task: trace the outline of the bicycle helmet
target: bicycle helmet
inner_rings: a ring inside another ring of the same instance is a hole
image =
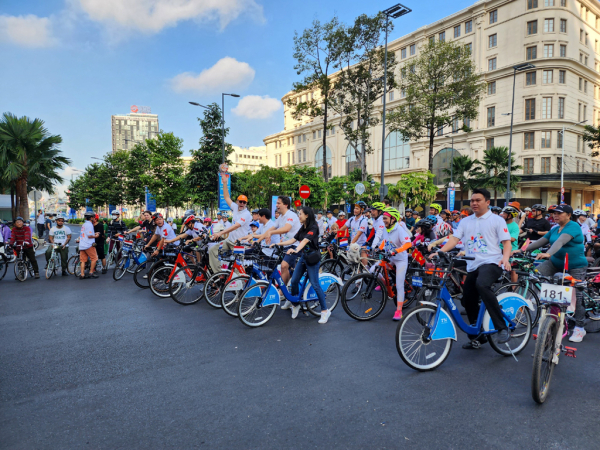
[[[519,214],[519,212],[515,207],[511,206],[507,206],[503,208],[501,212],[505,213],[513,218],[516,218]]]
[[[423,229],[430,229],[434,227],[436,225],[437,221],[432,221],[428,218],[426,218],[421,220],[415,225],[422,228]]]
[[[386,205],[384,203],[380,202],[375,202],[374,204],[373,202],[371,209],[375,210],[382,211],[386,208]]]
[[[501,208],[497,206],[493,206],[490,208],[493,213],[495,213],[500,214],[498,213],[502,212],[502,208]]]
[[[161,218],[163,217],[161,213],[157,212],[156,212],[154,213],[153,213],[151,217],[152,219],[153,220],[154,220],[160,217]]]
[[[355,206],[359,206],[363,211],[367,208],[367,204],[363,201],[359,201],[355,203]]]
[[[438,239],[449,236],[452,232],[452,226],[449,224],[445,222],[441,222],[436,225],[433,230],[436,235]]]
[[[196,219],[194,215],[190,215],[186,217],[185,217],[183,222],[185,226],[186,225],[193,224],[193,223],[195,220]]]
[[[95,216],[95,213],[92,211],[86,211],[84,214],[84,218],[86,219],[90,219]]]
[[[438,214],[442,211],[442,207],[441,205],[436,203],[432,203],[430,206],[430,209],[434,209],[436,210]]]
[[[588,213],[583,210],[579,209],[575,209],[577,210],[574,210],[572,215],[576,217],[585,216],[587,217]]]
[[[120,215],[120,212],[117,210],[113,210],[112,212],[111,210],[111,215]]]
[[[195,210],[191,209],[189,209],[184,212],[183,216],[186,217],[190,215],[195,215]]]
[[[543,212],[547,211],[546,210],[546,206],[542,204],[536,204],[531,207],[532,210],[537,210]]]
[[[430,215],[426,217],[426,220],[430,221],[434,226],[437,223],[438,219],[435,215]]]
[[[524,211],[527,212],[531,212],[532,210],[532,208],[528,207],[524,208]]]
[[[397,222],[400,221],[400,215],[399,211],[392,207],[385,207],[383,211],[385,215],[386,213],[391,217],[395,219],[396,219]]]
[[[16,217],[15,222],[21,220],[19,221],[24,221],[24,220],[21,216],[17,216],[19,217]]]

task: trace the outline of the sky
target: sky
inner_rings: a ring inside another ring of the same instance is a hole
[[[237,93],[241,98],[226,97],[225,118],[230,131],[228,143],[244,147],[264,145],[262,139],[283,129],[283,107],[281,99],[301,77],[295,73],[292,52],[294,32],[308,28],[314,19],[328,21],[336,14],[342,22],[349,24],[360,14],[374,14],[395,4],[389,0],[304,0],[300,1],[278,0],[0,0],[0,111],[44,120],[50,133],[62,135],[61,151],[73,161],[63,174],[66,178],[111,151],[111,115],[129,113],[131,105],[148,106],[158,115],[161,130],[173,133],[184,140],[184,154],[198,147],[200,129],[197,120],[203,109],[189,105],[188,100],[206,105],[213,102],[221,103],[221,92]],[[396,20],[390,41],[473,4],[476,0],[432,0],[426,4],[412,0],[403,1],[413,12]]]

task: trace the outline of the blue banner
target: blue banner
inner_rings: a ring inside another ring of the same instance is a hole
[[[225,201],[223,189],[223,183],[222,183],[220,178],[220,174],[218,174],[219,180],[219,209],[222,211],[228,211],[231,209],[230,208],[226,201]],[[231,196],[231,174],[227,179],[227,183],[228,191]]]
[[[156,200],[154,196],[147,190],[146,191],[146,203],[148,211],[152,212],[156,212]]]
[[[278,197],[279,196],[272,196],[271,205],[271,210],[272,220],[275,221],[276,219],[275,220],[276,205]]]
[[[346,213],[348,214],[348,218],[351,213],[351,209],[352,205],[347,203],[346,206]]]
[[[448,188],[447,198],[448,200],[447,210],[453,211],[455,208],[455,188]]]
[[[108,207],[109,211],[109,216],[111,212],[112,214],[112,211],[117,209],[118,208],[114,205],[110,205],[109,203]]]

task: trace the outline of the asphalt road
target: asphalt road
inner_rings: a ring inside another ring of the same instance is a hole
[[[445,363],[435,371],[421,374],[407,367],[397,355],[394,342],[393,308],[389,304],[381,317],[365,324],[352,320],[338,306],[327,325],[319,325],[316,318],[303,316],[291,321],[288,311],[278,311],[269,324],[254,330],[205,303],[185,307],[137,288],[129,275],[115,283],[110,272],[99,279],[80,280],[76,277],[14,281],[10,267],[6,278],[0,282],[0,449],[120,449],[157,448],[282,449],[295,448],[366,449],[383,448],[449,449],[456,448],[583,449],[598,448],[600,334],[589,335],[578,347],[577,359],[562,357],[553,377],[550,396],[544,405],[534,404],[530,392],[533,340],[517,361],[497,355],[489,346],[474,352],[459,348],[466,338],[462,333]]]

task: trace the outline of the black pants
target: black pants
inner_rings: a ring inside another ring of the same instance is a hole
[[[496,296],[492,290],[492,286],[502,274],[502,268],[495,264],[484,264],[472,272],[468,272],[463,288],[463,298],[462,302],[467,314],[468,319],[472,325],[476,324],[479,311],[479,307],[478,302],[480,297],[485,305],[496,330],[499,330],[507,328]]]
[[[37,261],[35,255],[35,250],[31,247],[25,247],[23,251],[23,255],[28,259],[29,259],[32,265],[35,274],[39,274],[39,269]]]
[[[37,231],[38,237],[39,239],[43,239],[45,229],[45,225],[43,224],[37,224]]]

